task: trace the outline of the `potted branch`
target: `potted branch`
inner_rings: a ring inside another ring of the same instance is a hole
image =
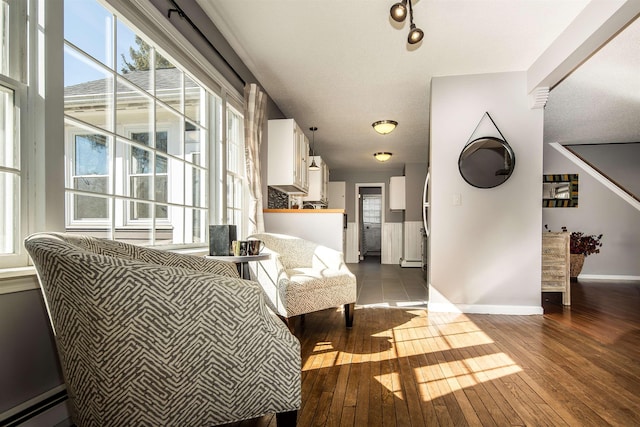
[[[601,238],[602,240],[603,235],[587,235],[582,232],[571,232],[570,237],[570,279],[575,282],[582,269],[586,257],[590,255],[599,253],[602,245]],[[563,226],[561,231],[568,232],[567,227]],[[551,231],[546,224],[544,227],[549,231]]]
[[[587,235],[582,232],[572,232],[570,236],[570,278],[575,281],[580,273],[583,266],[585,257],[590,255],[599,253],[602,245],[601,238],[602,240],[603,235]],[[563,227],[563,231],[566,231],[566,227]]]

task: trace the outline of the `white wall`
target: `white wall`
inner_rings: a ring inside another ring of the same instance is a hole
[[[526,88],[526,72],[503,73],[433,78],[431,90],[431,136],[430,161],[432,177],[431,192],[430,290],[429,309],[435,311],[453,311],[516,314],[541,314],[541,222],[543,109],[530,109]],[[490,189],[478,189],[467,184],[460,175],[458,167],[458,156],[485,112],[489,112],[515,153],[515,169],[512,175],[503,185]],[[453,205],[454,194],[460,196],[461,205]]]

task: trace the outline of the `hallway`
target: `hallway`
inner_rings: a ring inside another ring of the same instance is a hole
[[[420,268],[403,268],[398,265],[380,264],[380,256],[368,256],[358,264],[348,264],[348,268],[357,276],[357,306],[364,307],[426,307],[428,299],[428,290]]]

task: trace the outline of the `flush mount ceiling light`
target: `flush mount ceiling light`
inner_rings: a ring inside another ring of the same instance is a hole
[[[419,42],[423,39],[424,35],[423,31],[421,29],[417,28],[413,21],[412,0],[403,0],[400,2],[395,4],[391,7],[390,12],[391,18],[398,22],[402,22],[406,19],[407,13],[407,1],[409,6],[408,9],[410,21],[410,30],[407,40],[409,44],[415,44]]]
[[[318,128],[314,126],[309,128],[312,132],[312,150],[311,148],[312,154],[312,161],[310,165],[309,166],[309,170],[315,171],[320,170],[320,167],[316,164],[315,159],[315,153],[314,149],[315,145],[315,132]]]
[[[391,120],[381,120],[373,123],[372,126],[376,132],[383,135],[387,134],[393,131],[398,124],[398,122]]]
[[[391,158],[392,154],[393,153],[387,152],[378,152],[373,155],[377,161],[384,162],[388,161]]]

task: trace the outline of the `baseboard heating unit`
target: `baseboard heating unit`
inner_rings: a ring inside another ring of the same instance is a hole
[[[1,414],[0,415],[0,427],[13,427],[18,426],[26,422],[48,410],[64,402],[67,398],[67,388],[63,385],[48,392],[36,397]]]

